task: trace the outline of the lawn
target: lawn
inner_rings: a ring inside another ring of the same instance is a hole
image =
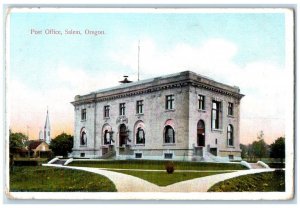
[[[70,164],[68,165],[72,166],[91,167],[100,168],[104,168],[131,169],[137,169],[160,170],[164,170],[166,161],[143,160],[117,160],[113,161],[74,161]],[[174,161],[175,166],[175,170],[240,170],[247,169],[246,167],[239,164],[219,163],[192,162],[188,162]]]
[[[206,176],[224,173],[225,172],[176,172],[176,171],[172,174],[168,174],[167,172],[163,171],[141,171],[121,170],[115,170],[113,171],[118,172],[138,177],[160,186],[165,186],[173,184],[178,182],[187,180],[195,178],[205,177]]]
[[[211,192],[284,192],[285,190],[285,172],[282,170],[276,170],[273,172],[259,173],[255,174],[242,176],[231,179],[226,180],[222,182],[216,184],[208,190]]]
[[[73,192],[77,191],[86,192],[112,192],[117,191],[114,184],[107,178],[103,176],[96,174],[83,171],[66,169],[56,168],[52,167],[34,166],[17,166],[19,167],[14,167],[10,174],[10,191],[13,192]]]

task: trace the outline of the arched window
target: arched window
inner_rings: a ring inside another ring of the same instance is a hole
[[[230,123],[230,125],[228,125],[227,130],[227,142],[228,146],[233,146],[234,144],[233,139],[234,141],[233,134],[233,127]]]
[[[175,143],[175,132],[173,128],[169,125],[167,125],[166,127],[165,125],[164,134],[164,142],[167,143]]]
[[[205,124],[203,120],[199,120],[197,124],[197,146],[201,146],[204,147],[205,145]]]
[[[145,144],[145,135],[144,131],[140,126],[137,130],[136,135],[136,144]]]
[[[80,138],[80,144],[81,146],[85,146],[87,143],[87,137],[85,128],[83,128],[81,129]]]
[[[110,134],[108,130],[105,130],[104,133],[104,145],[112,144],[111,143]]]

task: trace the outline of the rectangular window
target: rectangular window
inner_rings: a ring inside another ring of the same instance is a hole
[[[220,129],[220,120],[221,106],[221,102],[215,101],[213,101],[212,110],[212,129]]]
[[[104,106],[104,117],[107,118],[109,117],[109,113],[110,107],[111,106],[108,105]]]
[[[85,157],[85,153],[80,153],[80,157]]]
[[[234,156],[232,155],[228,155],[229,159],[229,160],[233,160],[234,158]]]
[[[233,103],[230,103],[229,101],[228,106],[228,115],[233,116]]]
[[[86,120],[86,109],[82,109],[81,112],[81,120]]]
[[[119,115],[125,115],[125,103],[120,103],[119,108]]]
[[[135,153],[135,158],[142,158],[142,153]]]
[[[168,110],[174,109],[174,95],[167,95],[166,98],[166,107],[165,105],[167,111]]]
[[[201,110],[205,110],[205,96],[202,95],[198,95],[198,108]]]
[[[136,113],[138,114],[142,114],[143,112],[143,100],[140,100],[136,102]]]
[[[172,153],[165,153],[164,156],[165,159],[172,159],[173,155]]]

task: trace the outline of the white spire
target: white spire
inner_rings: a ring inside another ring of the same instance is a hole
[[[50,126],[50,122],[49,118],[48,107],[47,108],[47,112],[45,124],[44,129],[44,141],[49,144],[50,144],[51,139],[50,134],[51,129]]]

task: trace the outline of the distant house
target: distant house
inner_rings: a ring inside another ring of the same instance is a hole
[[[51,149],[49,149],[49,145],[44,141],[31,141],[28,146],[28,150],[31,152],[31,156],[36,157],[47,157],[48,153],[49,155],[51,151]]]

